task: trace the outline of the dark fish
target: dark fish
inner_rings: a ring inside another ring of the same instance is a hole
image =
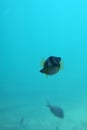
[[[50,111],[56,116],[60,118],[64,118],[64,110],[63,112],[62,108],[59,108],[61,107],[50,105],[48,102],[47,107],[49,107]]]
[[[56,126],[55,130],[59,130],[60,129]]]
[[[60,70],[61,66],[61,59],[62,58],[58,57],[51,56],[47,58],[47,61],[46,59],[43,65],[43,68],[39,71],[42,73],[44,73],[48,75],[52,75],[55,74]]]
[[[19,121],[20,125],[22,125],[24,124],[24,117],[21,117],[20,122]]]

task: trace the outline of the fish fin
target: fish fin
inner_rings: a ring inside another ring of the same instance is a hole
[[[46,73],[46,78],[48,78],[48,75]]]
[[[63,70],[64,68],[64,62],[62,60],[60,63],[60,70]]]
[[[40,63],[40,67],[43,67],[45,62],[45,58],[42,58]]]

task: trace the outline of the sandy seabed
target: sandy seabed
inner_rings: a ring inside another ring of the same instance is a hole
[[[0,109],[0,130],[87,130],[87,102],[86,102],[79,104],[78,107],[75,107],[67,111],[65,111],[65,115],[64,119],[60,119],[56,117],[44,106],[34,106],[30,107],[29,105],[23,105],[19,107],[8,107],[8,109],[7,110],[6,106]]]

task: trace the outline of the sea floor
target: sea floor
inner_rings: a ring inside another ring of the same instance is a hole
[[[71,109],[65,110],[65,115],[64,119],[60,119],[54,116],[49,110],[46,106],[41,106],[38,102],[38,105],[33,105],[31,106],[28,104],[27,103],[15,106],[8,106],[4,105],[1,107],[0,108],[0,130],[87,130],[87,102],[85,101],[80,103]]]

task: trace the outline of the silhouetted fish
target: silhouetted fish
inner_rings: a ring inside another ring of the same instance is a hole
[[[56,126],[55,130],[59,130],[60,129]]]
[[[64,113],[62,109],[63,108],[61,108],[57,106],[49,105],[51,104],[47,103],[47,107],[49,107],[50,111],[56,116],[60,118],[64,118]]]
[[[57,73],[58,71],[59,73],[59,71],[62,67],[62,63],[61,65],[62,61],[61,63],[61,57],[59,57],[51,56],[47,58],[44,62],[42,67],[43,67],[40,71],[41,73],[45,73],[47,75],[53,75]]]
[[[22,125],[24,124],[24,117],[21,117],[20,122],[19,121],[20,125]]]

